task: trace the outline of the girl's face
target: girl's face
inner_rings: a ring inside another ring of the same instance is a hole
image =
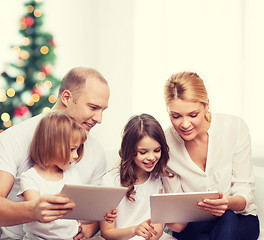
[[[78,158],[78,154],[77,151],[80,146],[81,142],[81,139],[76,137],[72,137],[70,143],[70,152],[71,150],[70,158],[68,162],[64,164],[65,163],[59,163],[59,162],[56,164],[58,168],[59,168],[64,171],[64,170],[68,169],[71,164]]]
[[[157,141],[152,138],[145,136],[138,142],[136,150],[137,150],[137,153],[134,159],[134,161],[136,165],[138,170],[142,170],[149,173],[152,171],[158,162],[161,156],[161,145]]]
[[[209,124],[208,123],[205,118],[205,116],[208,111],[208,103],[205,107],[201,102],[185,101],[178,98],[177,98],[171,101],[170,101],[168,105],[168,109],[170,117],[171,122],[173,126],[183,140],[187,141],[191,141],[206,129],[206,124]]]

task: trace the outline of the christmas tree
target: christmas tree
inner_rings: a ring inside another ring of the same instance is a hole
[[[26,13],[20,20],[20,28],[19,32],[23,35],[22,44],[19,46],[11,46],[17,53],[18,58],[16,63],[10,63],[9,66],[11,70],[3,72],[1,81],[5,80],[5,87],[0,90],[0,132],[17,123],[25,119],[50,109],[56,101],[57,92],[60,82],[57,78],[53,76],[53,68],[56,55],[55,54],[55,44],[52,34],[41,31],[41,27],[43,24],[43,13],[41,9],[42,4],[40,0],[30,0],[25,3]]]

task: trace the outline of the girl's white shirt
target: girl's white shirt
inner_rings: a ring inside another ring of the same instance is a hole
[[[249,131],[247,126],[241,118],[230,115],[220,114],[212,114],[212,118],[211,125],[208,131],[209,140],[208,141],[208,151],[205,171],[199,168],[192,160],[186,148],[183,140],[172,126],[165,131],[166,138],[170,151],[169,150],[170,159],[167,166],[171,170],[176,174],[174,178],[163,178],[163,183],[167,192],[191,192],[214,191],[218,191],[232,196],[239,195],[243,196],[246,200],[247,204],[244,210],[236,213],[256,215],[256,207],[254,203],[254,192],[255,188],[253,171],[252,167],[251,150],[251,141]]]
[[[37,172],[33,167],[21,174],[20,183],[20,189],[17,196],[21,196],[21,194],[27,190],[34,190],[39,191],[40,195],[51,194],[55,194],[60,193],[65,183],[77,184],[81,184],[81,180],[78,172],[75,165],[73,165],[63,172],[63,177],[61,180],[53,182],[47,180],[40,176]],[[41,239],[73,239],[73,237],[77,235],[78,231],[79,223],[77,220],[59,219],[48,223],[41,223],[37,221],[25,224],[24,224],[23,228],[26,233],[24,239],[32,239],[36,240]]]
[[[150,196],[154,194],[159,193],[163,188],[162,182],[160,177],[156,179],[151,177],[151,176],[142,184],[133,186],[135,187],[136,194],[131,196],[136,200],[133,202],[129,201],[126,196],[121,200],[118,206],[118,211],[115,228],[125,228],[137,225],[145,221],[151,217],[150,208]],[[103,178],[102,185],[107,186],[116,186],[121,187],[120,178],[120,174],[118,169],[114,169],[106,174]],[[171,236],[165,233],[164,233],[160,239],[176,239]],[[140,236],[136,236],[130,239],[145,239]]]

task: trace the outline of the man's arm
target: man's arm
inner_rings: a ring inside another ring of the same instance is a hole
[[[14,177],[9,173],[2,171],[0,171],[0,180],[1,184],[0,193],[0,226],[8,226],[15,225],[32,221],[34,221],[33,214],[33,207],[34,209],[32,202],[14,202],[5,198],[7,197],[13,186],[14,182]]]
[[[70,211],[75,207],[75,204],[73,203],[67,198],[60,196],[46,195],[41,197],[37,200],[28,201],[20,202],[15,202],[10,200],[6,198],[13,186],[14,182],[14,177],[10,173],[0,170],[0,181],[1,185],[0,192],[0,226],[9,226],[21,224],[34,221],[49,222],[57,219],[61,217]]]

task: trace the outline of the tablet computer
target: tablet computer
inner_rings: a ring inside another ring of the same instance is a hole
[[[68,219],[88,220],[95,221],[105,221],[104,216],[109,213],[118,206],[119,203],[126,193],[128,188],[122,187],[108,187],[104,186],[82,185],[74,185],[66,184],[63,188],[61,192],[62,195],[66,196],[74,202],[76,206],[72,212],[66,214],[63,218]]]
[[[150,197],[151,215],[151,221],[154,223],[166,223],[187,222],[191,222],[207,220],[214,218],[213,215],[197,208],[197,202],[207,198],[219,198],[219,192],[192,192],[190,193],[175,193],[155,194]]]

